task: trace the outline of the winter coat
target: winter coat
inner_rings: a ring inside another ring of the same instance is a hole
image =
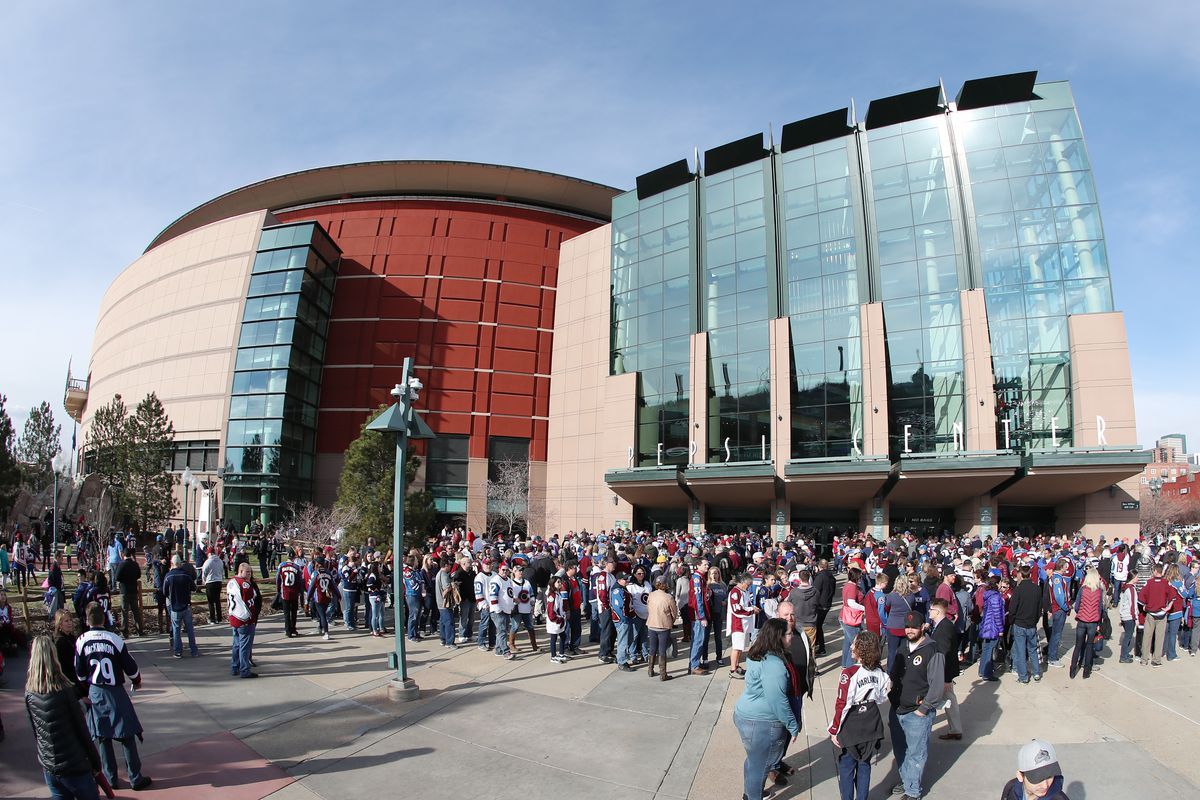
[[[53,775],[65,777],[85,775],[101,771],[99,756],[94,747],[75,692],[69,688],[48,694],[25,693],[25,706],[34,734],[39,761],[45,770]]]
[[[1004,603],[998,591],[989,589],[984,593],[984,608],[979,633],[980,637],[984,639],[997,639],[1003,634],[1005,621]]]

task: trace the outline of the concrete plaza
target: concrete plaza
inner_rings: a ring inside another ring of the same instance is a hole
[[[407,796],[426,798],[626,798],[674,800],[740,797],[743,752],[730,716],[743,684],[721,668],[708,677],[683,676],[683,659],[672,661],[675,679],[666,683],[617,671],[589,654],[561,666],[549,662],[543,637],[541,654],[531,654],[523,634],[519,659],[510,663],[468,644],[449,651],[430,638],[410,649],[411,673],[420,686],[420,699],[404,705],[388,701],[386,655],[393,641],[337,629],[326,643],[303,621],[303,638],[286,639],[278,613],[262,621],[256,644],[259,680],[236,680],[228,677],[228,629],[225,625],[199,628],[200,659],[172,659],[165,637],[131,640],[146,680],[133,699],[146,731],[140,752],[154,784],[147,792],[118,791],[118,796],[296,800]],[[1068,679],[1065,669],[1052,669],[1039,684],[1019,685],[1010,673],[994,684],[975,683],[973,668],[957,683],[966,732],[961,742],[938,742],[945,721],[936,721],[925,785],[930,798],[993,798],[1013,772],[1017,748],[1033,736],[1056,744],[1071,798],[1194,797],[1200,790],[1200,765],[1192,745],[1200,731],[1200,691],[1196,689],[1197,660],[1186,657],[1158,668],[1107,662],[1088,681]],[[838,797],[831,747],[824,733],[834,702],[840,634],[832,634],[814,700],[805,703],[804,735],[788,759],[798,770],[777,799]],[[9,661],[0,703],[9,738],[0,746],[0,798],[46,797],[21,699],[25,661]],[[873,772],[872,797],[885,798],[897,775],[887,742]]]

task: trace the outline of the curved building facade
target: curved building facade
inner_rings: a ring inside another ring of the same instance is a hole
[[[92,415],[117,392],[133,404],[149,391],[158,392],[177,431],[176,470],[186,466],[206,480],[212,516],[239,523],[252,518],[277,519],[290,501],[333,501],[345,450],[372,409],[388,402],[404,358],[411,356],[424,384],[421,409],[439,437],[430,443],[420,481],[434,493],[440,512],[482,529],[486,512],[485,484],[490,458],[528,459],[535,492],[545,482],[550,370],[560,243],[606,222],[615,189],[558,175],[507,167],[449,162],[381,162],[327,168],[275,178],[237,190],[196,208],[170,225],[112,285],[103,298],[85,393],[77,405],[86,453]]]
[[[83,425],[85,451],[94,410],[119,392],[131,403],[156,390],[177,425],[175,467],[201,473],[212,493],[205,511],[233,522],[278,518],[295,500],[333,501],[346,448],[371,410],[387,401],[407,356],[426,387],[420,409],[438,437],[427,444],[421,476],[446,518],[484,528],[489,465],[498,459],[529,459],[532,500],[544,504],[548,531],[686,525],[695,531],[768,526],[777,537],[792,529],[991,533],[998,529],[1128,535],[1138,527],[1138,478],[1147,456],[1138,451],[1125,323],[1117,306],[1091,166],[1070,87],[1025,73],[968,81],[952,99],[940,85],[870,102],[862,120],[845,108],[785,125],[778,140],[756,134],[639,176],[632,192],[532,170],[451,162],[375,162],[310,170],[252,184],[205,203],[171,223],[111,286],[102,303],[88,381],[69,381],[66,402]]]

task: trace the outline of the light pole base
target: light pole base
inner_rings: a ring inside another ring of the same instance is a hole
[[[419,688],[414,680],[410,678],[402,680],[395,678],[388,683],[387,690],[388,699],[395,702],[410,702],[418,699],[420,695]]]

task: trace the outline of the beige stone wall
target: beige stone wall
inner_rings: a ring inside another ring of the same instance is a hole
[[[1115,536],[1127,540],[1137,536],[1140,530],[1139,511],[1121,509],[1122,502],[1139,500],[1140,475],[1135,475],[1122,481],[1111,488],[1082,496],[1056,507],[1056,533],[1060,535],[1070,535],[1079,530],[1087,538],[1097,539],[1102,535],[1110,542]]]
[[[1107,445],[1137,445],[1135,413],[1126,329],[1122,312],[1093,314],[1073,315],[1068,318],[1070,348],[1075,447],[1098,445],[1096,416],[1104,417]]]
[[[865,456],[886,456],[888,452],[888,421],[886,341],[882,302],[860,305],[861,329],[862,333],[863,425],[861,449]]]
[[[608,377],[611,226],[607,225],[564,242],[560,249],[550,391],[550,414],[545,482],[547,520],[550,533],[572,530],[610,528],[616,519],[631,520],[632,507],[622,500],[615,506],[603,479],[606,469],[626,467],[626,448],[634,444],[636,388],[636,373]]]
[[[960,293],[963,333],[964,397],[964,434],[966,450],[984,451],[997,449],[994,380],[992,365],[992,357],[984,294],[982,289],[964,291]]]
[[[180,439],[223,438],[235,351],[249,273],[267,212],[258,212],[202,227],[151,250],[125,269],[112,283],[102,300],[93,343],[88,400],[82,423],[82,438],[85,442],[94,412],[119,392],[131,407],[153,390],[162,401]]]
[[[166,242],[143,255],[116,277],[102,299],[92,347],[89,394],[82,418],[80,442],[86,446],[93,415],[119,393],[131,409],[150,392],[156,393],[174,425],[177,440],[220,440],[223,445],[236,347],[249,276],[262,227],[267,223],[267,211],[259,211],[205,226]],[[182,489],[175,487],[182,520]]]

